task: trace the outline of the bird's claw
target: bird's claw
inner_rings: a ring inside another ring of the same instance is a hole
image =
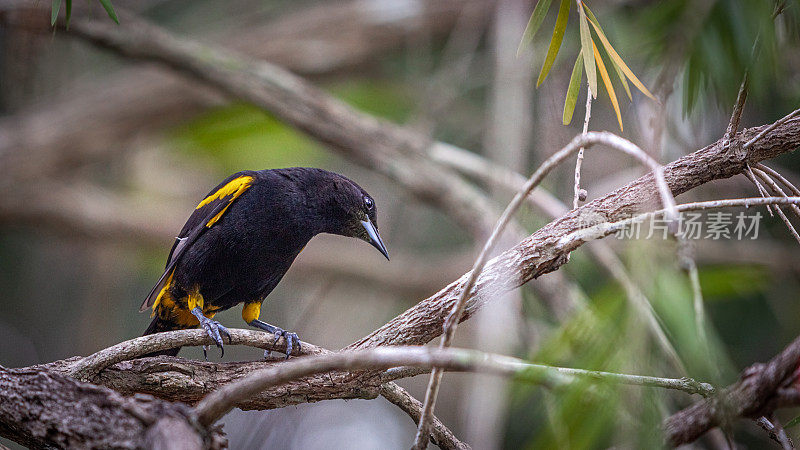
[[[222,336],[226,336],[231,343],[231,337],[228,329],[218,322],[204,317],[200,322],[201,326],[212,339],[221,352],[221,359],[224,355],[224,345]],[[206,346],[204,346],[204,354],[207,360]]]
[[[296,344],[297,352],[301,351],[301,343],[297,334],[293,332],[288,332],[285,330],[276,327],[276,330],[274,331],[275,339],[272,346],[273,347],[277,344],[282,336],[286,342],[286,360],[291,356]],[[265,359],[271,354],[271,350],[267,349],[269,350],[265,350]]]

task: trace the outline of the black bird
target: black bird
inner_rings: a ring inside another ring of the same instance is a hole
[[[373,245],[388,259],[388,254],[377,229],[375,201],[367,192],[355,183],[342,175],[316,168],[287,168],[268,170],[238,172],[225,179],[200,202],[177,237],[168,258],[165,271],[141,306],[141,312],[152,306],[154,319],[144,334],[202,326],[224,354],[222,335],[230,337],[226,328],[212,318],[218,312],[243,303],[242,318],[250,325],[285,338],[287,342],[287,358],[300,343],[297,335],[259,320],[261,304],[278,283],[310,239],[320,233],[332,233],[361,239]],[[180,348],[150,354],[176,355]]]

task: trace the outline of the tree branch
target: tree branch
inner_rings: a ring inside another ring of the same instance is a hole
[[[193,410],[181,403],[171,403],[148,396],[126,397],[108,388],[79,382],[71,378],[45,370],[21,369],[8,369],[0,367],[0,427],[0,435],[32,448],[223,448],[226,443],[220,428],[200,426],[194,421]]]
[[[722,390],[718,396],[703,400],[674,414],[663,422],[663,426],[667,441],[672,447],[692,442],[713,427],[727,423],[736,418],[741,417],[757,419],[762,416],[769,416],[777,407],[797,406],[800,402],[796,387],[790,384],[796,380],[796,372],[800,358],[800,337],[798,337],[781,352],[766,364],[754,364],[743,371],[739,381]],[[789,389],[784,389],[785,384]]]
[[[610,133],[589,133],[585,132],[545,161],[531,176],[525,184],[517,193],[498,220],[477,258],[462,290],[445,323],[444,334],[439,346],[440,350],[449,346],[454,336],[458,324],[466,306],[467,299],[486,264],[490,254],[494,249],[503,230],[526,198],[552,170],[573,153],[580,152],[592,145],[600,143],[636,158],[651,169],[656,181],[663,205],[668,211],[667,216],[671,223],[676,219],[675,202],[664,178],[662,167],[634,144]],[[422,418],[419,424],[414,446],[415,449],[424,449],[427,444],[427,422],[433,411],[442,375],[441,370],[433,369],[426,392]]]

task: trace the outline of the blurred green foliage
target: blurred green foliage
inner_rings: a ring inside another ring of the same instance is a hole
[[[798,23],[800,16],[800,4],[796,1],[751,1],[719,0],[711,2],[695,2],[688,0],[668,0],[651,3],[649,7],[629,7],[631,20],[641,24],[638,28],[649,44],[650,62],[657,67],[679,64],[683,66],[683,98],[684,112],[688,114],[708,98],[727,108],[734,102],[745,71],[750,75],[750,95],[757,99],[762,98],[776,86],[775,80],[790,80],[792,76],[783,62],[785,54],[796,51],[800,37]],[[775,17],[779,7],[781,13]]]
[[[225,173],[232,173],[240,170],[297,166],[321,166],[330,160],[330,153],[323,149],[321,145],[254,106],[242,103],[235,103],[208,111],[174,130],[173,135],[176,146],[191,155],[202,157]],[[372,80],[347,80],[330,85],[329,92],[359,110],[397,122],[404,120],[412,109],[412,101],[400,85]]]

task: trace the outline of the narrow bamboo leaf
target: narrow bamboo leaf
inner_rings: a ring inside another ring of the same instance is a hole
[[[597,23],[596,22],[596,18],[592,23],[593,26],[604,47],[614,63],[619,66],[620,69],[627,78],[643,93],[652,99],[658,101],[653,95],[633,73],[625,63],[610,43]]]
[[[607,90],[616,114],[621,131],[623,131],[623,126],[621,117],[621,113],[616,95],[608,73],[606,69],[596,44],[592,43],[593,47],[593,53],[603,82]]]
[[[119,25],[119,21],[110,0],[99,0],[99,1],[106,11],[109,17],[113,20]]]
[[[61,0],[52,0],[51,22],[51,26],[54,26],[58,16],[60,9],[61,4]]]
[[[72,5],[72,0],[65,0],[66,14],[66,28],[69,29],[70,19],[71,19]]]
[[[560,6],[553,33],[545,60],[537,81],[537,88],[544,81],[553,65],[560,48],[566,28],[570,8],[572,1],[570,0],[561,0]]]
[[[597,80],[595,63],[593,55],[593,48],[594,44],[591,35],[587,19],[581,3],[579,8],[580,26],[581,50],[584,60],[584,64],[588,82],[593,98],[597,98]]]
[[[539,0],[536,5],[524,32],[519,46],[517,50],[517,56],[519,56],[524,47],[531,43],[536,33],[540,27],[553,0]]]
[[[571,122],[575,109],[580,88],[580,83],[582,78],[583,68],[583,61],[582,52],[579,52],[574,65],[569,83],[565,101],[562,123],[567,126]]]
[[[623,87],[629,99],[632,100],[632,95],[628,83],[627,79],[618,64],[611,58],[612,65],[615,70],[615,72]]]
[[[632,100],[632,95],[628,83],[627,79],[619,65],[612,59],[611,60],[614,68],[618,78],[624,89],[629,99]],[[593,13],[588,6],[584,5],[584,9],[588,19],[596,29],[597,34],[605,36],[604,32],[598,21]]]

